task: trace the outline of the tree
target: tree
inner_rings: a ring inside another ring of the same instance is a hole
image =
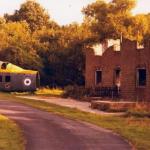
[[[78,25],[77,23],[73,23],[75,24],[72,24],[60,27],[57,26],[53,28],[42,28],[41,30],[35,31],[33,35],[34,39],[36,39],[35,46],[37,50],[39,55],[42,59],[44,64],[44,70],[46,77],[44,78],[49,80],[45,83],[48,83],[54,85],[64,86],[70,84],[84,84],[84,65],[85,60],[84,49],[85,45],[90,43],[95,40],[95,36],[91,32],[86,24]]]
[[[132,37],[134,29],[133,30],[134,26],[133,20],[134,21],[136,22],[138,19],[133,18],[131,11],[135,6],[136,2],[135,0],[114,0],[111,2],[107,3],[103,1],[97,1],[89,5],[85,8],[84,7],[83,12],[85,15],[85,20],[92,20],[89,22],[91,30],[96,34],[97,34],[98,39],[102,40],[110,38],[117,39],[115,38],[120,38],[121,35],[125,36],[123,37],[127,37],[134,38]],[[139,32],[143,32],[143,28],[139,28]],[[136,38],[139,35],[135,35]]]
[[[145,15],[139,14],[141,15],[137,15],[132,18],[131,29],[131,36],[129,36],[133,38],[131,39],[136,39],[137,41],[142,42],[144,40],[145,36],[149,31],[148,22],[148,20]]]
[[[41,70],[42,66],[42,62],[36,51],[33,46],[34,40],[32,37],[30,30],[27,23],[25,22],[13,22],[11,23],[7,23],[2,25],[0,29],[0,37],[1,35],[0,42],[0,59],[4,61],[8,61],[28,69],[30,68],[31,69]]]
[[[5,24],[6,20],[4,18],[0,17],[0,25],[1,25]]]
[[[150,39],[150,13],[149,13],[144,16],[146,17],[148,24],[148,29],[144,37],[145,40]]]
[[[37,55],[32,54],[34,53],[27,53],[25,50],[18,47],[17,47],[9,46],[11,47],[7,47],[1,50],[0,53],[0,57],[2,61],[7,61],[20,66],[27,69],[32,69],[39,70],[40,72],[42,65],[42,63],[39,56]]]
[[[4,16],[7,22],[12,21],[14,22],[19,21],[26,21],[28,23],[31,30],[32,31],[34,31],[40,29],[44,26],[50,25],[49,24],[49,18],[50,18],[48,14],[45,10],[45,9],[42,8],[37,2],[30,0],[22,4],[20,9],[15,11],[16,12],[12,15],[5,14]]]

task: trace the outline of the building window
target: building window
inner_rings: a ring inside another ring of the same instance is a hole
[[[97,70],[95,74],[95,81],[96,85],[102,82],[102,72],[103,71]]]
[[[7,63],[2,63],[1,68],[2,69],[4,69],[4,71],[7,67]]]
[[[11,77],[9,76],[5,76],[5,82],[11,82]]]
[[[2,82],[2,76],[0,76],[0,82]]]
[[[137,85],[140,86],[146,86],[146,69],[141,68],[137,70]]]
[[[118,69],[115,69],[115,77],[114,82],[116,87],[117,85],[118,89],[121,85],[121,80],[120,82],[121,78],[120,80],[121,76],[121,72],[120,68],[116,68]]]

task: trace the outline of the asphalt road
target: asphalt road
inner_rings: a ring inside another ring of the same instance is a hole
[[[79,122],[72,120],[67,119],[63,117],[46,112],[21,104],[13,102],[4,101],[0,101],[0,113],[7,116],[12,119],[16,121],[20,126],[23,131],[26,141],[27,141],[26,146],[26,150],[131,150],[131,146],[119,136],[111,132],[93,125],[86,123]]]

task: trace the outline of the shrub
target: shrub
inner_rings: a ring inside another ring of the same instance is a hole
[[[139,102],[141,103],[137,103],[135,107],[132,109],[131,109],[127,112],[127,116],[143,117],[149,117],[150,119],[150,103],[149,102],[145,103],[147,102]]]
[[[106,101],[93,101],[91,104],[91,106],[92,108],[97,109],[104,111],[111,112],[124,112],[131,108],[134,108],[135,107],[135,103],[133,102],[120,102]]]
[[[66,97],[70,97],[76,99],[80,99],[86,96],[88,96],[88,90],[81,86],[73,85],[75,86],[69,86],[65,87],[63,97],[68,98]]]

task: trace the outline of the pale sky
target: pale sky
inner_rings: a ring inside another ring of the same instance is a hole
[[[83,18],[83,16],[81,12],[82,8],[89,4],[90,3],[94,2],[96,0],[37,0],[49,13],[52,19],[53,19],[58,23],[61,25],[70,24],[68,23],[77,22],[82,22]],[[4,13],[8,13],[12,14],[13,13],[15,9],[19,9],[20,5],[21,4],[27,0],[0,0],[0,14],[2,17]],[[138,1],[138,5],[137,6],[133,12],[136,13],[146,13],[150,12],[150,0],[136,0]]]

